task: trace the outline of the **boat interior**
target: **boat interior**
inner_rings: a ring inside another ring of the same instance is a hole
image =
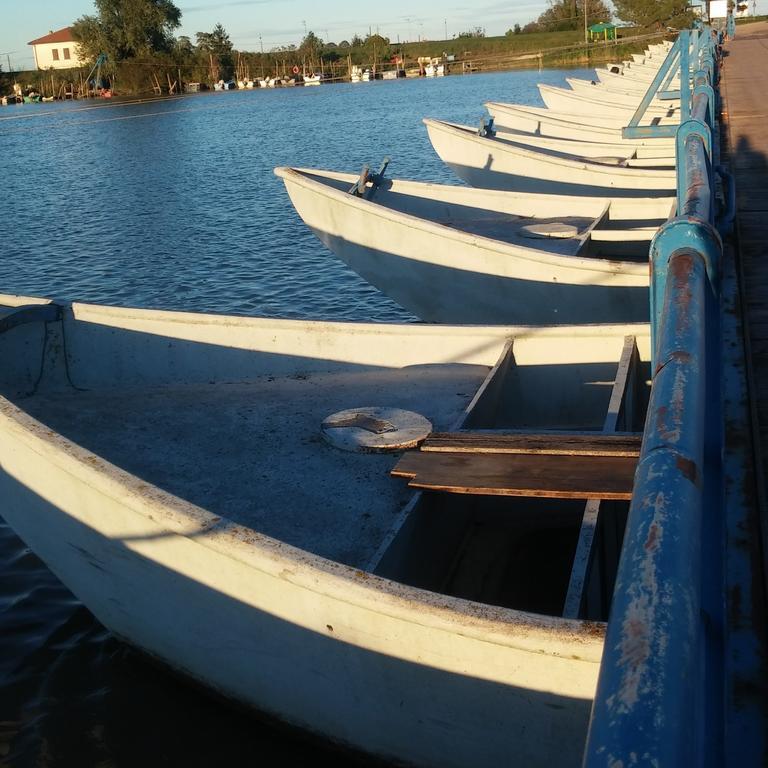
[[[595,620],[606,620],[628,506],[648,392],[649,343],[647,326],[501,328],[301,322],[27,302],[6,297],[0,303],[0,353],[9,364],[0,371],[2,416],[20,419],[19,410],[109,464],[157,488],[256,531],[321,556],[407,584],[483,602],[545,614]],[[335,411],[371,407],[394,407],[418,413],[430,420],[433,431],[419,449],[394,453],[342,451],[323,440],[320,424]]]
[[[422,220],[507,244],[542,250],[559,255],[641,261],[647,261],[650,241],[658,229],[673,213],[674,198],[646,198],[618,199],[556,196],[543,194],[503,192],[458,186],[431,184],[384,178],[376,183],[368,181],[363,198],[382,208],[417,217]],[[352,174],[323,171],[277,168],[276,173],[284,178],[294,173],[338,192],[348,193],[360,178]]]

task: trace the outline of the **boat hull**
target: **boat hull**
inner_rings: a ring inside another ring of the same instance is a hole
[[[675,193],[675,170],[633,168],[592,162],[585,158],[565,158],[542,154],[526,148],[518,148],[502,141],[479,136],[471,129],[425,118],[430,141],[436,153],[462,180],[475,187],[522,192],[579,196],[642,197],[666,197]]]
[[[641,101],[641,97],[626,97],[610,94],[602,94],[596,87],[592,93],[585,93],[552,86],[539,85],[540,93],[548,109],[573,114],[592,115],[596,112],[601,115],[623,119],[628,123]],[[677,105],[672,106],[672,102],[655,101],[646,109],[645,118],[653,117],[663,124],[679,122],[679,109]]]
[[[442,596],[323,559],[243,527],[152,486],[67,439],[0,396],[0,489],[5,520],[109,630],[171,667],[230,698],[343,745],[403,764],[460,768],[504,765],[511,754],[524,765],[559,766],[579,765],[601,653],[603,625],[543,617]],[[166,387],[172,382],[248,380],[253,353],[278,361],[291,354],[308,361],[314,354],[369,362],[384,349],[399,354],[433,345],[435,362],[449,350],[439,349],[453,330],[414,326],[411,331],[362,325],[358,341],[343,324],[283,322],[73,305],[64,315],[73,377],[90,385]],[[461,330],[463,352],[453,353],[489,365],[510,329]],[[1,335],[3,359],[23,359],[43,346],[43,329],[32,325]],[[633,329],[584,330],[584,340],[599,361],[612,340]],[[49,347],[42,388],[64,374],[60,348]],[[34,384],[34,371],[13,381],[7,369],[0,376],[4,389]],[[544,354],[550,338],[564,333],[551,329],[536,336]],[[75,364],[97,352],[90,370]],[[569,347],[582,344],[578,329],[570,335]],[[371,347],[371,333],[381,342]]]
[[[393,211],[328,188],[295,170],[278,169],[296,211],[324,244],[356,273],[424,321],[446,323],[521,323],[535,325],[557,323],[643,322],[648,318],[647,269],[645,263],[561,255],[535,250],[536,240],[527,248],[515,247]]]
[[[496,126],[502,129],[527,132],[533,134],[579,141],[604,142],[624,142],[622,135],[622,126],[627,121],[553,112],[546,109],[540,109],[488,101],[485,105]],[[674,144],[671,139],[648,138],[630,140],[632,145],[659,147],[673,151]]]

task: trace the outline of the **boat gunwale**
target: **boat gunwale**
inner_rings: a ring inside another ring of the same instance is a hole
[[[602,175],[618,176],[620,181],[645,179],[657,183],[667,182],[671,184],[669,188],[670,192],[675,190],[676,170],[661,170],[654,168],[645,168],[604,165],[576,155],[571,159],[538,153],[534,150],[510,145],[506,143],[498,143],[487,137],[481,136],[472,128],[430,118],[424,118],[423,123],[429,128],[433,127],[446,133],[457,133],[462,132],[467,140],[476,142],[483,146],[485,142],[490,142],[507,154],[520,156],[532,161],[559,166],[567,170],[585,171]],[[646,189],[659,189],[650,185],[646,187],[640,187],[636,191],[641,193]]]
[[[647,266],[645,262],[575,255],[563,255],[531,247],[509,243],[478,234],[472,234],[407,213],[391,209],[360,197],[354,196],[307,177],[308,174],[339,173],[333,171],[279,166],[274,169],[274,173],[284,180],[309,189],[314,193],[342,202],[389,221],[395,221],[401,225],[424,231],[436,236],[461,242],[467,245],[479,246],[502,255],[562,268],[566,268],[639,278],[641,282],[630,285],[644,285],[647,280]],[[594,220],[599,221],[610,211],[611,199],[607,197],[585,197],[581,200],[604,200],[607,204],[601,215]],[[478,193],[489,192],[519,196],[519,193],[473,188],[467,188]],[[590,236],[595,223],[579,238],[583,247],[585,237]],[[424,182],[406,181],[408,185],[437,186]],[[641,198],[653,202],[665,198]],[[358,177],[349,173],[351,183]]]
[[[601,622],[574,620],[493,606],[416,588],[325,558],[231,521],[148,483],[96,455],[46,426],[0,395],[0,433],[12,434],[44,461],[53,463],[61,470],[130,511],[175,534],[253,569],[340,602],[387,615],[391,618],[451,633],[456,632],[479,641],[508,646],[523,651],[557,656],[564,655],[539,646],[550,637],[558,643],[599,639],[601,646],[606,624]],[[531,635],[526,644],[514,633],[521,629]],[[590,661],[599,662],[599,655]]]
[[[608,107],[614,110],[625,110],[631,118],[642,100],[642,95],[638,96],[636,105],[628,105],[621,103],[611,103],[610,96],[603,98],[596,94],[597,98],[593,98],[585,95],[580,91],[546,84],[539,84],[538,87],[545,103],[544,93],[550,94],[556,97],[561,97],[581,103],[591,104],[602,107]],[[673,117],[669,113],[681,114],[679,106],[663,107],[661,100],[652,100],[644,114],[648,115]]]
[[[513,143],[531,144],[535,146],[540,141],[545,149],[547,143],[584,146],[599,148],[602,154],[608,155],[612,152],[618,152],[615,156],[624,159],[631,159],[635,152],[651,149],[638,141],[633,141],[620,139],[612,141],[607,139],[594,141],[562,137],[556,137],[544,134],[537,134],[517,128],[500,127],[496,131],[496,139]],[[674,160],[673,146],[669,146],[669,154],[660,154],[653,157]],[[661,153],[665,148],[661,146],[655,149]],[[454,125],[461,126],[461,124],[453,123]]]
[[[590,141],[577,138],[556,137],[548,134],[537,134],[517,128],[499,126],[494,136],[494,140],[507,143],[516,147],[521,144],[526,148],[532,147],[537,152],[537,142],[542,141],[542,149],[569,154],[590,162],[599,162],[598,156],[576,155],[565,149],[554,149],[546,146],[546,143],[573,144],[574,148],[584,145],[597,146],[605,148],[605,153],[612,157],[618,157],[625,161],[637,160],[632,155],[637,152],[653,149],[658,152],[668,149],[669,155],[656,155],[654,159],[665,160],[665,168],[675,164],[674,146],[670,144],[667,148],[663,145],[643,145],[641,140],[629,140],[619,139],[615,141],[603,140]],[[475,133],[473,127],[449,121],[438,121],[455,128]],[[635,198],[639,202],[648,201],[648,203],[662,201],[667,198],[640,198]],[[546,193],[529,193],[533,195],[567,198],[574,197],[566,195],[550,195]],[[616,198],[606,195],[611,200],[632,200],[633,198]],[[601,199],[602,196],[587,196],[583,199]],[[525,194],[509,190],[507,194]],[[675,196],[670,194],[669,199],[671,204]],[[629,158],[624,154],[631,149]],[[614,150],[619,155],[610,155]],[[484,188],[476,188],[482,192]]]
[[[570,656],[569,642],[592,648],[591,655],[577,657],[582,661],[599,664],[605,627],[603,622],[569,619],[494,606],[413,587],[317,555],[231,521],[150,484],[93,453],[40,422],[9,399],[0,394],[0,433],[22,441],[27,448],[77,480],[158,526],[277,579],[285,580],[296,586],[366,610],[373,610],[395,619],[493,644],[556,657]],[[524,326],[452,326],[469,333],[479,328],[491,328],[501,339],[523,335],[564,337],[647,334],[647,324],[606,325],[528,327]],[[182,323],[191,316],[210,322],[225,322],[231,318],[243,324],[278,324],[287,327],[303,325],[305,321],[204,314],[77,304],[71,306],[110,316],[161,318]],[[444,334],[451,326],[430,326],[435,333]],[[344,327],[354,323],[308,322]],[[411,327],[407,324],[391,325],[391,329]],[[546,647],[547,642],[559,647],[560,652]],[[362,326],[371,329],[381,327],[373,323]]]
[[[533,122],[544,122],[550,125],[573,130],[585,131],[592,135],[596,132],[601,133],[606,133],[614,137],[621,138],[621,131],[626,121],[615,118],[611,119],[613,125],[589,123],[582,122],[587,115],[581,115],[551,110],[545,107],[538,107],[531,105],[521,105],[503,102],[487,101],[482,104],[489,112],[494,111],[510,115]],[[674,149],[674,138],[660,137],[649,137],[642,139],[631,139],[631,143],[641,143],[645,146],[668,146]]]

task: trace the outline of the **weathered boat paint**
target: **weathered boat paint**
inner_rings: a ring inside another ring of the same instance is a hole
[[[120,637],[220,693],[333,740],[390,760],[425,766],[498,766],[511,750],[528,765],[575,765],[579,761],[602,644],[602,625],[493,607],[410,587],[293,547],[193,504],[129,473],[29,415],[23,408],[47,392],[88,399],[100,391],[169,392],[168,388],[243,382],[275,371],[292,376],[335,365],[407,366],[415,362],[491,364],[511,336],[521,339],[515,356],[525,365],[564,349],[563,363],[614,360],[626,333],[636,335],[645,360],[649,352],[647,332],[641,327],[538,329],[391,326],[267,320],[73,304],[58,323],[33,323],[0,335],[2,359],[29,359],[44,369],[0,372],[0,468],[4,518],[104,625]],[[9,392],[38,392],[13,404]]]
[[[540,84],[539,91],[548,109],[573,114],[593,115],[596,111],[601,115],[608,116],[627,121],[631,117],[641,99],[624,98],[609,94],[603,95],[596,89],[592,92],[586,93]],[[647,116],[663,123],[675,123],[680,121],[679,108],[670,102],[662,102],[658,100],[652,100],[647,110]]]
[[[675,204],[672,199],[615,200],[524,195],[388,179],[370,201],[345,193],[356,179],[352,174],[302,169],[276,168],[299,215],[329,249],[365,279],[420,318],[432,322],[524,322],[528,324],[638,321],[647,318],[647,269],[644,258],[620,260],[632,241],[637,254],[643,254],[657,223],[665,220]],[[534,239],[513,233],[529,223],[561,219],[566,210],[578,222],[579,236],[563,240]]]
[[[424,118],[430,140],[437,154],[463,180],[476,187],[523,192],[593,196],[630,197],[667,197],[675,187],[675,173],[673,169],[635,168],[596,162],[587,158],[554,156],[528,148],[514,146],[501,140],[480,136],[469,127]]]
[[[498,128],[521,131],[533,134],[582,141],[592,141],[623,142],[622,129],[627,120],[555,112],[547,109],[494,102],[486,102],[485,106]],[[654,138],[642,137],[629,142],[633,145],[660,147],[667,149],[674,147],[674,140],[670,138]]]

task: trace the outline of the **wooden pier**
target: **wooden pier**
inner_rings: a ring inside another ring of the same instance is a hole
[[[751,370],[750,381],[754,444],[757,473],[757,502],[765,515],[766,486],[765,479],[768,475],[768,102],[765,79],[768,74],[768,21],[738,26],[736,39],[726,44],[720,88],[722,99],[722,158],[735,176],[737,195],[736,237],[739,258],[746,352]]]

